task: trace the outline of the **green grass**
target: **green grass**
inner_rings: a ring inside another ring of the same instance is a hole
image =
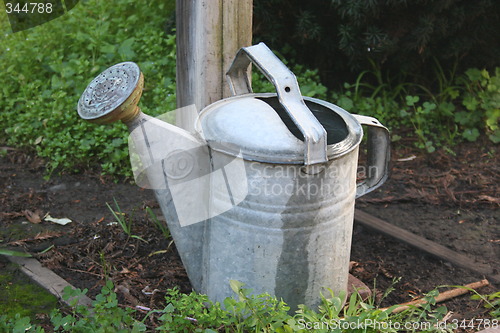
[[[147,243],[148,242],[141,237],[133,234],[132,233],[132,217],[129,217],[122,211],[115,198],[114,199],[115,208],[113,209],[106,201],[106,205],[116,220],[116,221],[122,229],[126,235],[130,238],[134,238],[142,241]]]

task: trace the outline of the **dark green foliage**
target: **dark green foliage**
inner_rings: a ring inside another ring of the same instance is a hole
[[[334,0],[329,1],[321,0],[254,0],[254,39],[268,42],[271,48],[282,50],[286,58],[294,58],[299,63],[318,69],[324,83],[331,86],[354,81],[360,71],[371,68],[370,62],[374,62],[382,71],[384,75],[401,75],[400,82],[407,81],[429,85],[434,83],[434,70],[436,59],[446,73],[456,65],[459,73],[470,67],[486,68],[490,70],[499,65],[500,43],[500,2],[491,0],[352,0],[348,1]]]
[[[447,75],[441,71],[436,71],[435,77],[439,84],[439,88],[434,93],[422,85],[407,82],[397,83],[383,78],[379,69],[363,71],[352,85],[345,82],[343,92],[332,92],[328,97],[341,107],[350,112],[373,116],[377,118],[391,130],[393,141],[398,141],[405,129],[413,129],[405,134],[414,138],[415,146],[430,153],[441,147],[452,153],[453,147],[464,140],[471,141],[476,141],[482,134],[487,136],[493,144],[500,142],[500,130],[499,126],[500,112],[500,67],[491,72],[472,68],[457,77]],[[370,84],[364,81],[365,76],[369,76],[375,80],[375,84]]]

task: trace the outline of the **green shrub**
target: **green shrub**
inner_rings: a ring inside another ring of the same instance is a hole
[[[414,83],[399,83],[394,86],[390,79],[383,78],[380,71],[376,68],[361,73],[355,83],[351,84],[346,83],[342,92],[331,92],[331,100],[348,111],[376,117],[393,131],[393,140],[397,141],[400,137],[398,134],[402,128],[410,128],[417,147],[431,153],[439,147],[445,147],[450,152],[456,144],[465,140],[476,141],[481,134],[486,134],[493,143],[498,143],[500,139],[500,132],[498,122],[500,115],[500,68],[496,68],[495,73],[490,75],[487,70],[471,69],[467,70],[465,74],[455,78],[453,73],[447,76],[441,72],[436,74],[436,79],[440,82],[439,89],[434,93],[422,86]],[[365,80],[364,75],[370,75],[376,79]],[[376,84],[366,83],[375,80]]]
[[[0,121],[3,125],[0,140],[4,144],[28,148],[46,159],[49,172],[56,170],[75,171],[101,164],[103,173],[130,175],[127,154],[127,131],[124,125],[104,126],[91,125],[79,119],[75,111],[79,97],[91,79],[110,65],[124,61],[136,61],[146,77],[144,95],[141,105],[145,112],[154,115],[162,114],[175,108],[175,34],[168,35],[163,31],[167,17],[172,14],[174,1],[153,0],[141,3],[132,0],[108,1],[89,0],[82,1],[66,15],[35,28],[2,37],[0,60]]]
[[[256,40],[266,42],[271,48],[282,50],[285,57],[295,59],[300,63],[312,68],[318,68],[323,83],[331,89],[339,89],[344,82],[353,82],[360,72],[370,68],[370,62],[376,62],[381,68],[383,75],[396,74],[398,83],[405,82],[414,82],[425,83],[428,88],[434,84],[435,58],[439,61],[447,71],[455,68],[460,73],[471,67],[485,67],[490,70],[499,65],[500,44],[497,39],[500,23],[498,17],[500,2],[488,0],[467,1],[455,0],[442,1],[438,0],[371,0],[367,1],[315,0],[308,1],[294,0],[254,0],[254,35]]]
[[[500,130],[499,126],[500,112],[500,68],[496,68],[495,73],[492,77],[488,71],[473,68],[466,71],[466,77],[461,79],[465,87],[465,92],[461,103],[465,108],[465,110],[454,113],[454,118],[457,123],[461,125],[463,129],[462,136],[469,141],[475,141],[479,135],[480,131],[485,130],[492,142],[496,143],[500,142]]]

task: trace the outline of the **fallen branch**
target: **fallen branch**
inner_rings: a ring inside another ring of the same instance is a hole
[[[467,285],[450,290],[445,291],[437,295],[435,298],[436,303],[439,303],[467,293],[472,290],[475,290],[483,287],[489,285],[489,281],[485,279],[483,280],[468,284]],[[424,299],[420,298],[421,299],[416,299],[412,301],[400,304],[392,310],[392,313],[398,313],[403,311],[413,306],[418,307],[428,302]],[[384,311],[390,308],[388,307],[380,309]]]

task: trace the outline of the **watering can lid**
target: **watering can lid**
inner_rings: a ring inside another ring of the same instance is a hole
[[[269,93],[265,94],[248,94],[226,98],[210,105],[201,112],[196,125],[196,129],[204,138],[212,149],[250,160],[269,163],[304,164],[304,140],[299,130],[294,125],[292,121],[284,116],[286,112],[280,108],[276,94]],[[305,102],[314,115],[321,123],[326,130],[328,139],[327,156],[329,160],[345,155],[358,145],[362,137],[362,130],[360,124],[346,111],[330,103],[316,99],[304,97]]]

